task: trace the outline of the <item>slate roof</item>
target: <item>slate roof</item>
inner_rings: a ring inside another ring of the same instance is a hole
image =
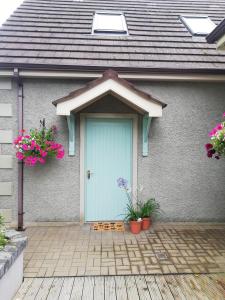
[[[177,72],[204,72],[225,73],[225,52],[216,50],[216,46],[207,44],[205,37],[193,37],[178,18],[182,14],[194,14],[207,15],[218,25],[225,15],[225,0],[99,0],[26,0],[0,29],[0,67],[15,67],[82,70],[104,70],[110,68],[129,71],[147,71],[152,72],[156,71]],[[96,10],[104,10],[123,11],[125,16],[129,32],[129,36],[100,36],[91,34],[93,14]]]

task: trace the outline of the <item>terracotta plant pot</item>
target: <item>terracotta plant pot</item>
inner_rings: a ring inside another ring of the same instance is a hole
[[[151,225],[151,221],[150,217],[146,217],[148,218],[142,218],[142,230],[148,230],[149,229]]]
[[[130,221],[129,226],[130,224],[130,231],[134,234],[139,234],[141,230],[142,225],[142,221]]]

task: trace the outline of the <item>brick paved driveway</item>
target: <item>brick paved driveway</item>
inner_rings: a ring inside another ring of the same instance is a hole
[[[80,226],[76,225],[36,227],[29,227],[26,231],[29,241],[25,256],[25,277],[79,276],[88,275],[115,275],[142,274],[213,273],[225,272],[225,224],[218,225],[214,224],[164,224],[156,224],[150,231],[143,232],[138,235],[133,235],[128,232],[95,232],[91,230],[89,225]]]

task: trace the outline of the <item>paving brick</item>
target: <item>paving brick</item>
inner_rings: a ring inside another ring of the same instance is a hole
[[[42,227],[38,229],[33,227],[27,229],[29,241],[25,254],[24,264],[25,268],[25,275],[30,277],[71,276],[94,275],[153,274],[168,273],[188,273],[225,272],[225,242],[223,237],[225,234],[225,225],[218,226],[210,225],[200,227],[197,225],[182,225],[173,224],[169,226],[162,225],[154,227],[154,232],[145,231],[138,235],[133,235],[129,232],[108,232],[99,234],[90,230],[86,224],[84,227],[79,226],[49,227]]]

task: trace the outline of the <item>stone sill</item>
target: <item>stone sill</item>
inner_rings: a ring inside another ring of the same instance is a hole
[[[13,264],[17,258],[18,258],[25,248],[27,244],[27,238],[23,234],[12,229],[8,230],[6,230],[6,236],[9,240],[9,242],[0,252],[0,279],[6,274],[9,269]]]

